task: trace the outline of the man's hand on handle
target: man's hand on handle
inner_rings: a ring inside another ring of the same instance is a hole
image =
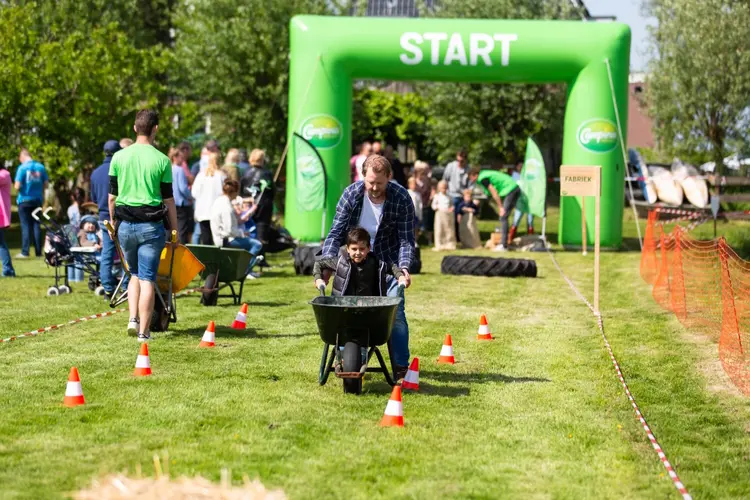
[[[403,285],[405,288],[409,288],[409,287],[411,283],[411,276],[408,270],[406,269],[402,269],[402,272],[405,274],[401,277],[400,277],[398,281],[399,285]]]

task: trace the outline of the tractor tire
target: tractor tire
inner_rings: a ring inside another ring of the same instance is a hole
[[[294,260],[294,267],[297,275],[304,275],[311,276],[313,273],[313,269],[315,261],[315,254],[319,251],[321,247],[317,245],[313,246],[300,246],[294,249],[292,253]]]
[[[463,256],[445,256],[441,263],[441,270],[442,274],[481,276],[492,277],[537,277],[537,269],[535,261],[522,259],[512,259],[481,257]]]

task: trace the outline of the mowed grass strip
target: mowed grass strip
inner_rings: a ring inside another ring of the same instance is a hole
[[[674,498],[678,496],[633,414],[588,309],[573,295],[545,254],[522,254],[538,261],[540,277],[533,279],[496,279],[439,275],[440,254],[424,250],[425,271],[406,293],[412,356],[420,357],[420,393],[404,392],[405,429],[380,429],[378,425],[391,390],[378,374],[368,375],[363,396],[344,396],[340,381],[332,377],[324,388],[316,383],[322,347],[308,300],[316,295],[309,277],[295,277],[288,255],[273,256],[274,271],[247,285],[248,330],[239,334],[227,328],[238,310],[225,299],[215,308],[203,308],[195,296],[178,299],[179,321],[149,344],[154,376],[135,379],[132,374],[138,343],[125,335],[126,313],[92,321],[0,346],[6,380],[0,393],[0,495],[4,498],[60,497],[89,484],[93,476],[142,466],[145,474],[152,474],[152,455],[168,450],[171,475],[202,475],[218,481],[221,467],[230,468],[235,482],[245,474],[259,477],[268,488],[282,488],[293,498],[498,498]],[[602,307],[608,336],[634,394],[658,439],[691,492],[698,498],[736,498],[750,495],[749,439],[745,428],[750,412],[747,400],[726,391],[708,391],[705,386],[716,383],[699,368],[711,351],[691,341],[678,321],[658,308],[637,273],[638,253],[612,253],[603,255]],[[108,309],[106,305],[78,285],[71,296],[44,298],[49,277],[0,281],[2,337]],[[590,297],[592,257],[558,252],[557,259],[570,276]],[[79,367],[87,405],[72,410],[61,406],[69,366]],[[445,333],[452,334],[457,365],[436,364]],[[208,320],[217,321],[216,349],[197,349]],[[495,341],[479,343],[475,337],[480,314],[487,314]],[[20,274],[50,276],[39,261],[15,263]]]

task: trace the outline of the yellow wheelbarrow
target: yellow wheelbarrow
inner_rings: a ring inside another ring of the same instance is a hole
[[[177,231],[171,231],[170,240],[162,251],[157,276],[157,284],[158,290],[151,319],[150,331],[157,332],[167,331],[170,322],[177,322],[177,313],[175,295],[187,287],[196,276],[203,271],[205,266],[183,245],[177,243]],[[104,221],[103,225],[109,232],[122,263],[123,275],[110,299],[110,307],[114,308],[127,300],[127,288],[124,284],[128,282],[131,274],[118,239],[116,230],[109,221]]]

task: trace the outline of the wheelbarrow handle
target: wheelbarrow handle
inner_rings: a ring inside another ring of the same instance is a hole
[[[322,285],[318,287],[318,288],[320,292],[320,296],[325,296],[325,287],[326,286]]]
[[[177,233],[177,231],[172,229],[170,237],[170,242],[174,244],[178,242]]]

